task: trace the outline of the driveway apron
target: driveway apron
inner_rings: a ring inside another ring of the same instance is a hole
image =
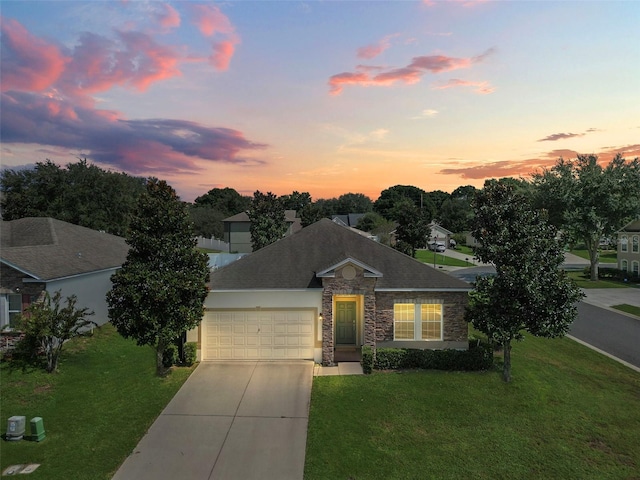
[[[310,396],[313,373],[313,361],[261,362],[206,362],[199,365],[158,418],[117,472],[112,480],[173,480],[177,478],[192,480],[249,480],[253,479],[270,480],[302,479],[303,475]]]

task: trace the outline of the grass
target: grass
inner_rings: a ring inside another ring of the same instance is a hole
[[[457,245],[455,250],[460,253],[467,255],[471,258],[474,256],[474,251],[472,248],[465,245]]]
[[[153,422],[191,373],[193,368],[175,368],[163,379],[155,375],[155,352],[149,347],[139,347],[132,341],[123,339],[109,324],[95,330],[93,336],[73,340],[66,345],[59,366],[59,373],[51,374],[35,369],[23,371],[4,361],[0,366],[2,380],[0,425],[6,426],[8,417],[15,415],[26,415],[28,434],[30,418],[42,416],[47,439],[39,443],[26,441],[2,442],[1,470],[13,464],[38,463],[42,465],[28,478],[54,480],[111,479],[117,469],[134,448]]]
[[[574,280],[577,285],[581,288],[589,289],[594,288],[629,288],[629,285],[624,283],[608,279],[604,280],[591,281],[587,276],[586,278],[581,271],[567,271],[568,276]]]
[[[600,263],[617,263],[617,250],[600,250],[599,259]],[[590,259],[588,251],[585,249],[576,249],[569,252],[586,260]]]
[[[423,371],[380,373],[364,376],[314,377],[308,432],[305,479],[503,479],[638,479],[640,473],[640,374],[569,339],[538,339],[528,336],[524,342],[515,345],[512,352],[513,380],[509,385],[502,382],[500,372],[466,373]]]
[[[640,317],[640,307],[627,304],[619,304],[621,305],[615,305],[611,307],[613,308]]]
[[[441,253],[435,253],[429,250],[416,250],[416,259],[424,263],[434,265],[434,255],[436,256],[435,263],[436,265],[455,266],[465,267],[466,266],[472,266],[473,264],[469,262],[469,263],[462,260],[444,255]]]

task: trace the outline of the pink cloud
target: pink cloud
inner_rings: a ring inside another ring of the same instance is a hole
[[[193,22],[204,36],[212,36],[216,33],[230,34],[234,31],[233,27],[227,16],[223,14],[217,6],[213,5],[192,5],[191,8],[193,15]]]
[[[357,53],[357,57],[365,59],[371,59],[376,57],[382,53],[390,47],[390,40],[394,37],[399,35],[397,33],[392,35],[388,35],[384,37],[377,43],[358,48]]]
[[[164,3],[158,5],[158,11],[156,14],[159,23],[163,28],[167,29],[176,28],[180,26],[181,21],[179,13],[175,9],[174,7],[168,4]]]
[[[131,86],[144,92],[153,82],[181,75],[178,65],[181,58],[179,53],[173,48],[158,44],[149,35],[139,32],[118,32],[120,43],[92,33],[84,33],[72,53],[72,59],[62,77],[60,85],[64,92],[75,96],[86,95],[107,90],[116,85]]]
[[[494,92],[495,88],[491,86],[488,82],[484,81],[479,82],[469,81],[458,79],[451,79],[443,84],[438,85],[434,85],[433,88],[438,89],[445,89],[457,87],[474,87],[476,92],[480,94],[489,94]]]
[[[226,71],[229,67],[230,61],[235,51],[235,46],[236,42],[232,40],[225,40],[213,44],[213,52],[210,58],[210,62],[217,70]]]
[[[398,82],[409,84],[414,84],[420,81],[421,77],[428,72],[435,74],[463,68],[468,68],[477,63],[483,62],[486,58],[494,53],[494,49],[490,49],[478,56],[465,58],[450,57],[442,55],[414,57],[411,63],[405,67],[395,68],[368,67],[380,71],[374,76],[370,76],[366,66],[359,65],[356,72],[344,72],[333,76],[329,78],[330,94],[335,95],[342,93],[344,85],[376,86],[390,86]],[[479,93],[490,93],[494,90],[485,82],[477,85]],[[441,88],[450,88],[454,84]]]
[[[15,89],[22,90],[42,91],[54,84],[63,72],[69,59],[62,54],[59,48],[31,34],[19,23],[13,19],[5,20],[3,17],[0,21],[0,27],[2,39],[2,67],[0,71],[0,83],[3,91]]]

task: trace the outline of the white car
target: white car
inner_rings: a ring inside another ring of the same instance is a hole
[[[438,252],[445,252],[446,250],[446,246],[441,242],[431,242],[433,243],[429,243],[428,248],[433,251]]]

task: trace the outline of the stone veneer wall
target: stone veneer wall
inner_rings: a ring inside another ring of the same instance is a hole
[[[0,287],[11,290],[18,294],[28,295],[33,298],[37,298],[40,296],[41,292],[45,290],[45,283],[23,283],[22,279],[30,279],[31,277],[4,264],[0,264]],[[17,286],[20,291],[15,291]]]
[[[464,318],[464,311],[468,301],[468,292],[377,292],[376,297],[377,314],[376,319],[375,337],[376,342],[393,341],[393,317],[394,313],[393,306],[396,301],[404,301],[412,303],[417,303],[432,300],[442,301],[444,305],[443,324],[443,341],[453,341],[466,342],[468,337],[468,325]]]
[[[363,321],[365,336],[365,345],[375,346],[374,326],[376,321],[376,297],[374,291],[377,278],[365,278],[363,270],[357,268],[357,276],[351,280],[342,278],[341,271],[337,271],[335,278],[323,278],[322,313],[323,317],[322,336],[322,363],[326,366],[334,365],[334,334],[333,301],[334,295],[364,295],[364,317]]]

